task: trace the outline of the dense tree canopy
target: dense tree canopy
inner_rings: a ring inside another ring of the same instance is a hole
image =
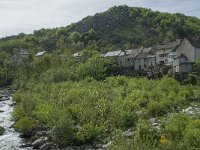
[[[32,33],[34,34],[26,35],[21,33],[17,36],[8,37],[0,40],[0,50],[4,50],[7,52],[15,52],[20,49],[27,49],[32,52],[43,50],[52,52],[57,50],[62,52],[67,51],[79,51],[92,46],[93,49],[103,52],[111,50],[123,48],[144,47],[166,40],[174,40],[178,38],[182,38],[186,37],[198,39],[200,38],[200,19],[193,17],[189,17],[179,13],[174,14],[155,12],[149,9],[133,7],[123,6],[115,6],[102,13],[95,14],[94,16],[89,16],[76,23],[70,25],[66,27],[57,28],[51,29],[41,29]]]

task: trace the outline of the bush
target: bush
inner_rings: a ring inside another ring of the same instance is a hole
[[[52,122],[55,118],[56,112],[53,106],[54,105],[49,104],[51,103],[45,102],[38,102],[38,103],[33,113],[35,117],[39,122],[40,120],[40,123],[47,124],[51,124]]]
[[[37,124],[36,121],[33,120],[28,117],[23,117],[25,118],[22,118],[14,124],[14,128],[18,131],[26,135],[30,134],[32,130],[36,127]]]
[[[183,130],[184,138],[185,143],[187,143],[192,146],[193,146],[194,149],[200,148],[200,121],[199,119],[195,119],[197,120],[190,121],[187,126],[185,130],[184,132]]]
[[[55,125],[52,131],[52,134],[53,140],[62,146],[66,146],[72,144],[74,140],[74,133],[71,121],[70,120],[67,116],[68,115],[63,115],[56,123],[55,121]]]
[[[18,103],[21,103],[23,99],[24,93],[23,93],[19,90],[15,92],[13,96],[13,100]]]
[[[25,113],[23,108],[21,104],[17,105],[16,105],[13,112],[12,111],[12,116],[15,121],[21,120],[20,119],[25,117],[26,115],[26,113]]]
[[[147,107],[148,113],[149,115],[154,117],[162,115],[165,113],[165,109],[161,107],[161,104],[159,102],[155,101],[151,100],[153,101],[150,101]]]
[[[186,127],[191,120],[188,116],[181,114],[174,114],[176,115],[172,115],[167,122],[166,127],[166,129],[165,130],[169,137],[172,141],[174,140],[178,140],[182,139],[184,135],[183,134],[186,128]]]

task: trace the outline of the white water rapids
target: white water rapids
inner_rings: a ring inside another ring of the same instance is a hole
[[[5,133],[2,135],[0,135],[0,150],[26,150],[30,148],[20,148],[20,144],[21,146],[23,144],[23,140],[24,139],[20,138],[20,134],[13,129],[12,126],[15,123],[12,120],[11,116],[13,109],[12,101],[12,97],[6,94],[5,93],[3,90],[0,90],[0,94],[5,95],[6,95],[7,99],[2,101],[0,101],[0,126],[4,128],[5,129]]]

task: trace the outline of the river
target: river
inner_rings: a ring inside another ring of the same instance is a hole
[[[20,148],[20,145],[23,145],[23,141],[24,141],[21,137],[20,139],[20,134],[13,129],[12,126],[15,123],[12,121],[11,114],[13,110],[13,105],[12,98],[10,94],[7,90],[0,90],[1,99],[0,102],[0,126],[4,128],[5,129],[5,133],[4,134],[0,136],[0,150],[23,150],[28,149],[30,150],[30,148]],[[3,94],[4,96],[4,97],[2,96]]]

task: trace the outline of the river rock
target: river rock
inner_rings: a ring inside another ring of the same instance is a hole
[[[0,97],[0,101],[6,101],[10,99],[10,97],[5,96],[1,98]]]
[[[134,133],[133,129],[131,128],[128,129],[128,130],[122,133],[123,138],[124,137],[128,137],[127,138],[133,137]]]
[[[43,150],[49,150],[51,146],[51,144],[50,143],[46,143],[44,144],[38,149]]]
[[[81,149],[88,150],[94,150],[93,146],[91,145],[83,145],[82,144]]]
[[[66,150],[81,150],[84,149],[78,146],[70,146],[63,149]]]
[[[0,94],[0,99],[1,99],[7,95],[4,95]]]
[[[24,148],[31,147],[33,145],[31,143],[28,143],[24,144],[18,147],[20,148]]]
[[[188,115],[193,115],[194,113],[193,107],[189,106],[191,107],[185,108],[187,109],[182,110],[182,112],[187,114]]]
[[[0,126],[0,135],[3,135],[5,131],[5,129],[4,128]]]
[[[112,141],[108,142],[107,144],[103,145],[103,148],[107,148],[111,146],[112,145]]]
[[[44,138],[42,137],[39,139],[35,140],[32,144],[33,148],[36,149],[43,145],[45,142]]]

